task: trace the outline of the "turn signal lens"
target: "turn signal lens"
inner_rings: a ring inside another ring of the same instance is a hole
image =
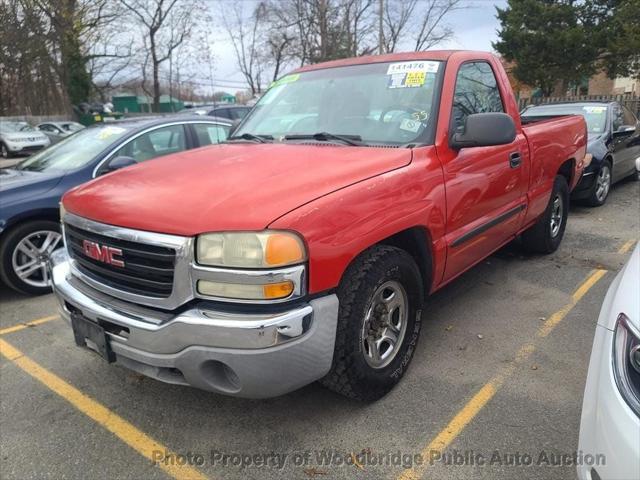
[[[300,239],[288,233],[274,233],[268,236],[266,246],[265,263],[270,266],[288,265],[302,262],[304,259],[304,248]]]
[[[288,297],[294,290],[294,283],[290,281],[280,282],[280,283],[264,285],[263,287],[264,297],[266,299],[278,299]]]
[[[214,297],[239,299],[246,300],[270,300],[286,298],[293,293],[294,287],[293,282],[288,281],[272,284],[261,285],[241,284],[236,284],[199,280],[197,283],[197,289],[200,294]]]

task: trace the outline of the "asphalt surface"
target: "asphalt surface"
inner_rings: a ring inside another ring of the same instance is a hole
[[[256,401],[221,396],[184,387],[163,384],[105,363],[92,352],[75,347],[70,329],[58,319],[0,336],[26,356],[11,360],[0,355],[0,476],[4,479],[57,478],[171,478],[166,469],[159,468],[109,430],[19,367],[20,361],[26,357],[104,406],[176,454],[192,455],[197,470],[211,479],[281,478],[392,479],[412,472],[429,479],[575,479],[575,466],[539,465],[540,454],[571,454],[576,451],[583,392],[596,320],[605,291],[631,252],[617,253],[622,245],[640,237],[640,183],[627,181],[614,187],[606,206],[595,209],[573,206],[562,247],[551,256],[524,256],[515,241],[430,298],[425,306],[423,331],[413,362],[397,389],[373,405],[353,403],[314,384],[280,398]],[[55,301],[51,295],[35,298],[16,295],[3,286],[0,295],[0,329],[55,314]],[[547,320],[570,301],[572,294],[595,268],[607,270],[545,338],[536,334]],[[439,434],[449,438],[441,461],[409,471],[417,454],[429,454],[427,447]],[[496,374],[507,372],[484,405],[468,408]],[[237,455],[259,456],[264,465],[239,466]],[[496,452],[502,460],[483,466],[470,464],[479,454],[490,460]],[[521,462],[525,454],[533,457],[533,465],[512,465]],[[357,455],[355,466],[350,455],[370,451],[369,460]],[[279,458],[271,454],[286,455],[282,467],[274,465]],[[529,345],[528,356],[518,357],[524,345]],[[331,464],[325,462],[333,451]]]

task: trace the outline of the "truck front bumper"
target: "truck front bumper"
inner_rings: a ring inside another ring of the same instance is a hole
[[[202,302],[171,312],[143,307],[108,296],[86,285],[71,274],[69,259],[65,250],[55,252],[50,261],[54,291],[59,302],[61,316],[71,324],[71,314],[77,314],[102,326],[105,330],[110,347],[118,364],[163,382],[185,385],[229,395],[251,398],[263,398],[281,395],[299,388],[321,378],[329,371],[332,362],[338,312],[338,301],[336,295],[329,295],[274,313],[224,311],[210,303]]]

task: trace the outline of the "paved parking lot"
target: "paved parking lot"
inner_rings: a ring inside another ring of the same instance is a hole
[[[413,363],[400,385],[382,401],[369,405],[354,403],[314,385],[280,398],[255,401],[224,397],[184,387],[166,385],[107,364],[91,352],[74,347],[71,331],[55,314],[55,301],[51,295],[37,298],[22,297],[3,288],[0,297],[0,391],[1,406],[0,445],[2,478],[315,478],[362,479],[429,478],[501,478],[560,479],[576,477],[574,465],[553,465],[576,451],[583,390],[596,319],[606,290],[639,236],[640,183],[628,181],[614,188],[606,206],[594,210],[573,206],[565,238],[560,250],[549,257],[523,256],[515,243],[506,247],[428,300],[424,313],[426,321]],[[491,465],[477,466],[477,459],[493,460]],[[154,466],[152,458],[166,459]]]

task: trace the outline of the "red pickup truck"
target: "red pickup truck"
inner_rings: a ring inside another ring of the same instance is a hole
[[[67,248],[51,258],[52,278],[63,316],[71,323],[77,345],[90,347],[106,359],[165,382],[187,385],[235,396],[266,397],[283,394],[318,380],[331,389],[355,399],[374,400],[386,394],[402,377],[413,355],[423,319],[429,316],[423,299],[519,235],[528,251],[552,253],[561,242],[567,221],[569,194],[581,177],[585,161],[586,127],[582,116],[566,116],[523,125],[506,74],[497,58],[484,52],[439,51],[356,58],[303,67],[274,83],[230,138],[222,145],[193,150],[105,175],[66,194],[60,208]]]

